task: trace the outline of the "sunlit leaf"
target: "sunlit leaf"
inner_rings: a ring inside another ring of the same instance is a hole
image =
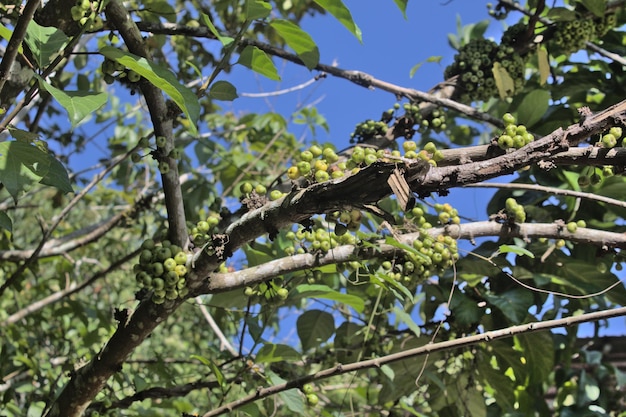
[[[327,11],[343,24],[361,43],[362,41],[362,34],[360,28],[356,25],[348,8],[344,4],[341,0],[314,0],[315,2]]]
[[[292,296],[295,297],[317,298],[333,300],[348,305],[358,312],[362,312],[364,308],[364,301],[359,297],[352,295],[338,292],[325,285],[314,284],[314,285],[304,284],[298,286]]]
[[[12,232],[12,221],[10,217],[3,211],[0,211],[0,228]]]
[[[272,9],[271,4],[262,0],[246,0],[245,12],[245,16],[247,20],[263,19],[269,15]]]
[[[47,66],[55,55],[61,51],[63,47],[67,44],[68,40],[67,36],[59,29],[52,27],[46,27],[38,25],[33,19],[28,24],[25,41],[33,56],[37,62],[39,68],[43,68]]]
[[[499,252],[504,253],[514,253],[520,256],[530,256],[528,257],[533,258],[535,257],[533,253],[526,249],[525,248],[513,245],[501,245],[499,248]]]
[[[507,71],[499,62],[495,62],[492,69],[493,74],[500,98],[503,99],[510,96],[514,93],[515,89],[515,85],[514,81]]]
[[[241,53],[238,62],[239,63],[268,78],[272,80],[280,80],[277,70],[270,57],[262,50],[255,46],[247,46]]]
[[[105,46],[100,49],[100,53],[108,58],[117,62],[134,71],[165,92],[179,107],[191,122],[190,127],[191,134],[197,134],[197,128],[196,126],[200,111],[200,107],[197,96],[187,87],[181,84],[175,75],[167,69],[136,55],[123,51],[113,47]]]
[[[11,37],[13,32],[2,24],[1,22],[0,25],[0,37],[1,37],[7,41],[9,41]],[[20,44],[18,48],[18,50],[19,54],[23,54],[23,48],[21,44]]]
[[[535,89],[522,97],[516,111],[518,122],[530,127],[534,126],[545,114],[549,106],[550,98],[550,92],[542,89]]]
[[[538,67],[540,75],[540,85],[544,85],[547,81],[550,75],[550,66],[549,59],[547,51],[544,46],[542,46],[537,48],[537,53]]]
[[[259,363],[269,363],[291,361],[302,359],[302,355],[290,346],[282,344],[265,343],[258,351],[255,360]]]
[[[394,0],[395,3],[402,13],[404,18],[407,19],[406,10],[408,0]]]
[[[285,41],[289,47],[293,49],[309,70],[311,70],[315,68],[319,62],[319,49],[309,34],[304,31],[298,26],[288,20],[279,19],[271,21],[270,25]]]
[[[100,93],[85,91],[64,91],[52,86],[42,78],[36,75],[39,81],[41,87],[50,93],[68,113],[70,121],[74,127],[106,103],[108,99],[108,95],[104,92]]]
[[[210,19],[209,16],[204,13],[200,14],[202,20],[207,26],[213,35],[215,35],[218,40],[223,44],[221,45],[227,46],[231,44],[234,40],[234,38],[220,35],[218,31],[213,24]]]

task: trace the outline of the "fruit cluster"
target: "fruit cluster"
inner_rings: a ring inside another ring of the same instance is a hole
[[[189,236],[191,241],[195,247],[201,247],[212,241],[212,235],[217,232],[217,227],[219,223],[220,219],[216,214],[211,214],[205,220],[201,220],[196,223],[196,225],[191,227],[189,231]]]
[[[248,297],[258,297],[263,298],[267,302],[276,304],[280,304],[288,298],[289,293],[288,289],[283,287],[280,280],[272,280],[267,282],[262,282],[255,288],[249,286],[244,289],[244,295]]]
[[[92,31],[96,31],[102,29],[103,25],[102,19],[95,10],[98,2],[87,0],[77,0],[76,4],[70,8],[72,19],[77,22],[82,26],[87,24],[88,25],[86,29]]]
[[[166,240],[159,245],[153,239],[146,239],[141,246],[142,250],[139,257],[139,263],[133,267],[137,283],[142,287],[148,290],[152,290],[152,301],[156,304],[161,304],[168,300],[173,300],[186,297],[188,293],[186,286],[186,276],[188,271],[186,266],[188,257],[186,253],[179,247]]]
[[[508,198],[505,202],[505,207],[508,220],[512,223],[524,223],[526,220],[526,214],[523,206],[518,203],[514,198]]]
[[[505,124],[505,130],[497,139],[497,143],[500,148],[504,150],[512,148],[518,149],[526,145],[534,140],[534,136],[530,133],[529,133],[524,125],[516,125],[516,119],[510,112],[503,115],[503,120]]]
[[[383,113],[383,117],[379,122],[371,119],[365,121],[357,124],[353,132],[351,133],[350,138],[351,143],[358,143],[372,138],[378,136],[384,136],[388,128],[387,122],[391,120],[390,115],[393,116],[393,109],[390,114],[388,110],[387,112]]]
[[[499,45],[488,39],[473,39],[459,49],[458,53],[454,56],[454,63],[447,67],[444,73],[445,80],[454,76],[458,76],[455,98],[465,103],[470,103],[474,101],[485,101],[493,97],[500,96],[493,73],[496,62],[504,70],[513,81],[513,90],[507,93],[512,96],[521,90],[524,84],[524,71],[525,63],[522,57],[515,53],[513,46]]]
[[[586,227],[586,221],[581,219],[575,222],[573,221],[567,223],[566,226],[567,231],[571,233],[575,233],[579,227],[583,228]]]
[[[286,238],[293,243],[293,246],[289,246],[284,249],[288,255],[299,253],[313,252],[326,253],[339,245],[350,244],[354,244],[356,240],[355,236],[348,232],[358,230],[360,226],[362,218],[362,214],[360,210],[355,209],[351,210],[337,211],[326,215],[326,225],[320,221],[313,227],[309,229],[302,227],[296,231],[290,231],[286,233]]]
[[[405,152],[404,157],[410,159],[421,159],[426,161],[433,166],[437,166],[437,162],[444,158],[442,151],[437,149],[436,145],[432,141],[425,144],[423,149],[418,152],[416,142],[408,140],[403,143],[403,149]]]
[[[560,21],[555,23],[553,29],[552,42],[563,54],[570,54],[584,48],[587,42],[603,36],[616,25],[616,15],[610,14],[601,19],[594,20],[578,16],[576,19],[568,21]]]
[[[309,384],[304,384],[301,389],[301,390],[305,395],[307,403],[307,405],[312,406],[312,407],[318,404],[319,400],[319,397],[314,393],[314,389],[313,385]]]
[[[319,183],[327,181],[332,178],[339,178],[343,176],[347,168],[346,161],[339,161],[339,157],[331,146],[326,146],[323,148],[318,145],[313,145],[308,149],[300,153],[299,158],[295,165],[291,166],[287,171],[287,175],[290,179],[295,180],[300,178],[304,178],[310,181]]]
[[[611,127],[609,132],[602,135],[601,141],[597,145],[607,148],[612,148],[616,146],[622,137],[623,131],[621,127]]]
[[[123,65],[113,60],[106,58],[101,65],[101,70],[104,75],[103,76],[104,81],[108,84],[112,84],[116,80],[126,82],[133,88],[140,80],[141,76],[136,72],[127,68]]]

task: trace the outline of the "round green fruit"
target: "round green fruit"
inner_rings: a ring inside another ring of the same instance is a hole
[[[245,182],[240,185],[240,192],[243,194],[249,194],[253,191],[253,187],[251,183],[249,182]]]
[[[307,404],[310,406],[314,406],[318,404],[319,403],[319,399],[317,395],[312,393],[313,394],[307,394],[306,396]]]
[[[313,394],[314,392],[314,388],[312,384],[304,384],[302,387],[302,392],[305,394]]]
[[[578,226],[576,222],[571,222],[567,223],[566,227],[569,233],[575,233],[577,230]]]
[[[157,136],[155,141],[156,141],[157,148],[158,147],[165,147],[167,143],[167,138],[164,136]]]
[[[275,201],[283,197],[283,193],[279,190],[272,190],[270,193],[270,199],[271,201]]]
[[[515,124],[516,122],[516,118],[510,113],[505,113],[503,116],[503,120],[506,125]]]

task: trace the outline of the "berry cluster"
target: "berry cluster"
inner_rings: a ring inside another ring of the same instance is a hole
[[[326,146],[323,148],[317,145],[313,145],[307,150],[300,153],[299,158],[295,165],[290,167],[287,172],[288,177],[293,180],[304,178],[310,181],[319,183],[327,181],[332,178],[341,178],[348,167],[345,161],[339,161],[339,157],[331,146]]]
[[[508,198],[505,202],[505,207],[508,221],[512,223],[524,223],[526,220],[526,214],[523,206],[518,203],[514,198]]]
[[[217,215],[212,215],[207,216],[206,220],[198,221],[195,226],[191,227],[189,231],[190,240],[194,245],[196,247],[201,247],[212,241],[212,235],[217,231],[216,229],[219,223],[220,219]]]
[[[365,121],[357,124],[350,136],[350,143],[357,143],[362,142],[377,136],[383,136],[387,132],[388,126],[387,124],[393,115],[393,109],[390,114],[388,110],[387,112],[383,113],[383,117],[379,122],[371,119]]]
[[[160,151],[152,150],[150,153],[159,163],[158,167],[161,174],[166,174],[170,171],[170,166],[168,162],[164,160],[160,156]],[[174,148],[169,152],[168,156],[173,159],[177,160],[181,159],[184,151],[180,148]],[[167,140],[165,136],[157,136],[155,142],[155,143],[158,148],[162,148],[166,146]],[[137,152],[131,154],[131,161],[134,163],[139,163],[142,157],[145,156]],[[138,145],[142,148],[149,148],[149,139],[146,137],[142,137],[139,141]]]
[[[445,78],[448,79],[454,76],[458,76],[456,98],[465,103],[476,101],[485,101],[493,97],[500,96],[493,73],[494,66],[497,62],[507,73],[513,81],[515,87],[508,94],[512,96],[521,90],[524,84],[524,71],[525,63],[521,56],[517,54],[512,46],[504,45],[499,45],[489,39],[473,39],[459,49],[459,51],[455,56],[453,64],[447,67],[444,73]]]
[[[262,298],[269,303],[280,304],[288,298],[289,293],[288,289],[283,287],[280,283],[275,280],[260,283],[256,288],[247,286],[244,290],[244,295],[248,297],[258,297]]]
[[[575,233],[579,227],[583,228],[586,227],[586,221],[581,219],[575,222],[573,221],[567,223],[566,226],[567,231],[571,233]]]
[[[77,0],[76,4],[70,8],[72,19],[77,22],[82,26],[88,24],[87,30],[94,31],[102,29],[103,25],[102,17],[100,17],[95,9],[97,2],[93,2],[89,0]]]
[[[356,240],[355,236],[348,232],[358,230],[360,226],[362,218],[362,214],[360,210],[351,210],[337,211],[326,215],[326,225],[320,221],[313,227],[309,229],[303,227],[296,231],[290,231],[286,233],[286,238],[293,243],[293,246],[289,246],[284,249],[286,254],[291,255],[297,253],[326,253],[339,245],[350,244],[354,244]],[[332,231],[331,229],[331,223],[335,223]]]
[[[314,389],[313,385],[309,384],[304,384],[301,389],[301,390],[305,395],[307,403],[307,405],[312,406],[312,407],[318,404],[319,400],[319,397],[314,393]]]
[[[141,245],[142,251],[139,257],[139,263],[133,267],[137,283],[142,287],[148,290],[152,290],[152,301],[156,304],[161,304],[168,300],[173,300],[186,297],[188,293],[185,277],[188,271],[186,266],[187,260],[187,254],[179,247],[166,240],[159,245],[152,239],[147,239]]]
[[[416,142],[408,140],[403,143],[403,149],[405,152],[404,157],[410,159],[421,159],[426,161],[433,166],[437,166],[437,162],[445,158],[441,150],[438,150],[433,142],[429,142],[425,144],[423,149],[418,152]]]
[[[560,21],[555,23],[553,28],[552,43],[564,54],[570,54],[584,48],[587,42],[603,36],[616,25],[616,16],[610,13],[603,18],[594,20],[578,16],[576,19],[568,21]]]
[[[138,73],[132,70],[128,69],[123,65],[113,60],[106,58],[101,65],[101,70],[104,75],[103,78],[107,84],[112,84],[116,80],[128,83],[132,90],[134,90],[135,85],[140,81],[141,77]]]
[[[607,148],[612,148],[616,146],[622,137],[623,131],[621,127],[611,127],[609,132],[602,135],[601,141],[597,145]]]
[[[534,140],[534,136],[530,133],[529,133],[524,125],[516,125],[516,119],[510,112],[503,115],[503,120],[505,124],[505,130],[497,139],[497,144],[501,149],[506,150],[512,148],[518,149],[521,148]]]

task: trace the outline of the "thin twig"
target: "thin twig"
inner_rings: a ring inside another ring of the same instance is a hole
[[[208,310],[200,296],[196,296],[195,300],[203,316],[220,341],[220,352],[224,349],[228,350],[234,357],[238,356],[237,350],[233,347],[219,327]]]

